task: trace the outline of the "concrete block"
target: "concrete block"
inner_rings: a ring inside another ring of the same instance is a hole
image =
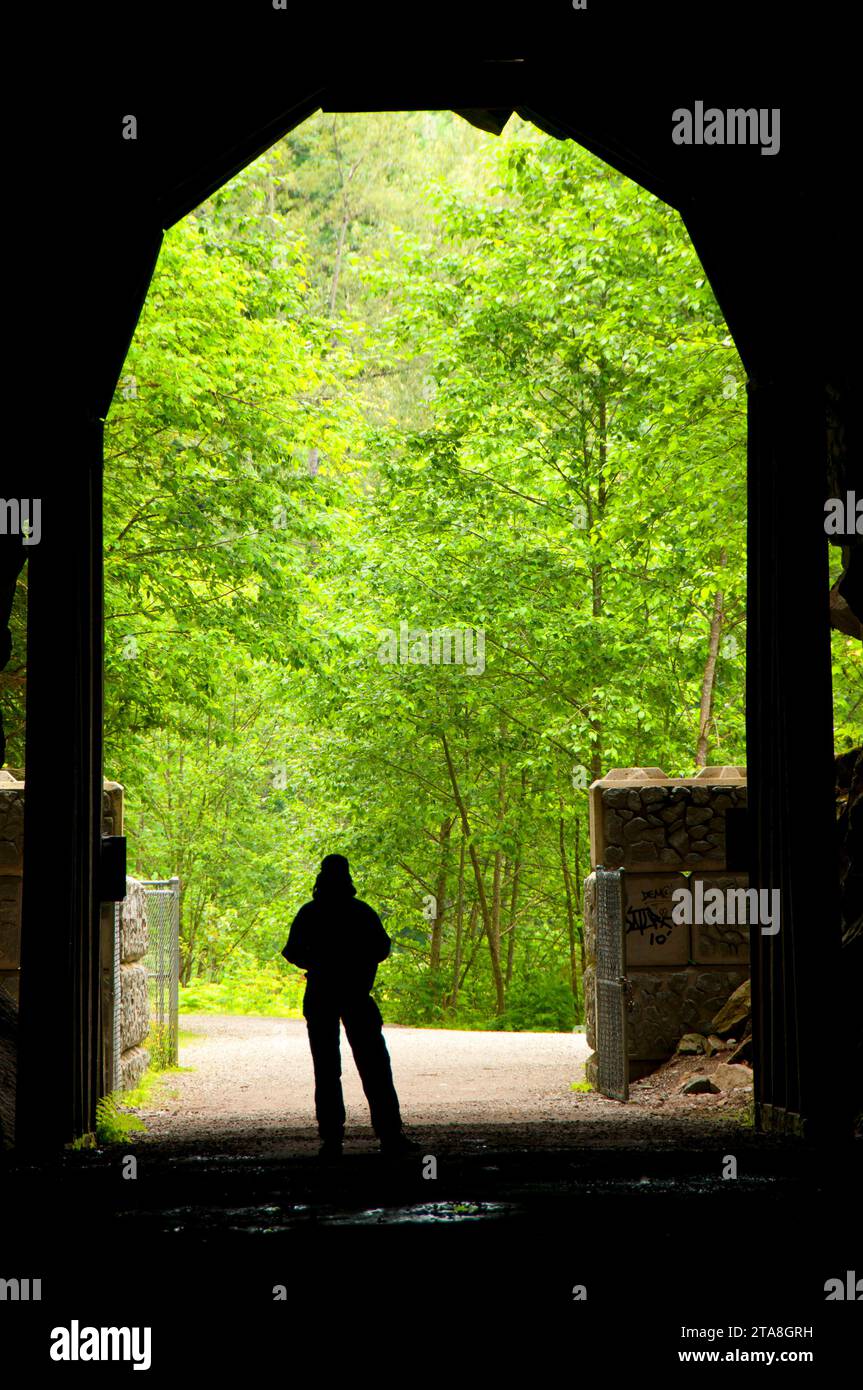
[[[747,924],[734,924],[715,922],[699,923],[693,922],[691,929],[693,962],[715,965],[747,964],[749,960],[749,928]],[[726,902],[725,895],[729,889],[744,888],[748,887],[748,876],[743,874],[715,874],[693,873],[691,885],[694,895],[696,881],[701,880],[704,895],[713,889],[718,889]],[[706,915],[713,916],[708,903]]]
[[[686,887],[688,880],[681,874],[627,874],[623,875],[624,909],[626,928],[625,946],[627,967],[633,965],[650,965],[660,968],[676,965],[686,965],[690,959],[690,933],[687,924],[672,922],[673,903],[671,894],[680,887]]]

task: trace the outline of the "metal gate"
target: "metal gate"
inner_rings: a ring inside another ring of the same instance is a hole
[[[623,1101],[628,1100],[627,980],[625,976],[625,926],[623,910],[622,870],[610,871],[598,866],[595,871],[596,883],[596,1014],[597,1090],[606,1096]]]
[[[148,948],[145,956],[150,1004],[150,1035],[148,1043],[152,1065],[158,1069],[177,1064],[178,1058],[179,946],[179,903],[180,879],[176,877],[166,880],[140,880],[145,891],[148,928]]]

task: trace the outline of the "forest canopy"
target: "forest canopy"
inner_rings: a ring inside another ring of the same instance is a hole
[[[708,764],[745,764],[745,379],[735,347],[678,214],[583,150],[513,119],[499,140],[446,113],[339,116],[318,113],[169,231],[105,428],[106,774],[125,785],[131,873],[182,879],[182,974],[188,1006],[214,1001],[262,1011],[297,1006],[302,979],[278,954],[324,853],[347,854],[361,895],[379,910],[395,947],[375,986],[386,1020],[465,1027],[570,1028],[582,1018],[581,884],[588,869],[587,785],[612,766],[652,765],[682,776]],[[836,642],[837,751],[849,747],[859,643]]]

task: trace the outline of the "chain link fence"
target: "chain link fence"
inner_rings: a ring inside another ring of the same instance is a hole
[[[145,892],[148,929],[148,947],[145,957],[150,1005],[150,1032],[147,1046],[150,1052],[152,1065],[158,1069],[177,1064],[178,1058],[179,948],[179,903],[180,881],[177,877],[166,880],[141,880]]]

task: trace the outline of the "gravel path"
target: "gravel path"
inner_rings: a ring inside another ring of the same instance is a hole
[[[434,1134],[437,1149],[468,1150],[473,1146],[522,1150],[579,1146],[674,1147],[723,1143],[723,1132],[741,1136],[742,1110],[751,1099],[751,1087],[684,1096],[679,1089],[693,1074],[712,1074],[722,1056],[675,1058],[647,1078],[631,1085],[628,1105],[570,1087],[583,1079],[588,1049],[584,1033],[505,1033],[407,1028],[393,1025],[384,1028],[405,1124],[417,1139]],[[140,1113],[147,1129],[136,1141],[176,1152],[214,1152],[285,1156],[315,1151],[317,1136],[313,1106],[313,1073],[304,1020],[195,1014],[181,1017],[180,1064],[191,1070],[167,1074]],[[347,1111],[346,1144],[349,1149],[377,1148],[351,1050],[342,1031],[343,1086]]]
[[[584,1034],[468,1032],[388,1026],[384,1029],[406,1126],[541,1123],[571,1117],[574,1096],[570,1083],[583,1080],[588,1050]],[[239,1130],[314,1130],[312,1066],[304,1021],[275,1018],[194,1014],[180,1017],[180,1032],[195,1035],[180,1045],[180,1064],[193,1070],[171,1075],[154,1094],[154,1107],[140,1110],[152,1139],[185,1140],[206,1137],[212,1140]],[[348,1130],[370,1132],[368,1111],[350,1048],[342,1031],[342,1066]]]

